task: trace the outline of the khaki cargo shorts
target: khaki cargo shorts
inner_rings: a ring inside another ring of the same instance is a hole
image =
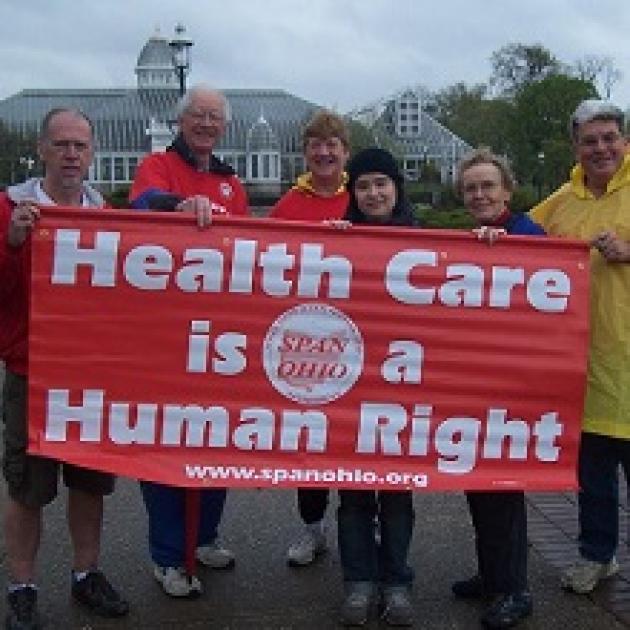
[[[27,402],[27,378],[6,370],[3,394],[2,418],[4,423],[2,471],[8,486],[9,496],[17,502],[30,507],[42,507],[52,501],[57,495],[59,468],[62,467],[64,483],[69,488],[100,496],[111,494],[114,489],[115,479],[113,475],[62,463],[56,460],[27,454],[27,443],[28,439],[26,414]]]

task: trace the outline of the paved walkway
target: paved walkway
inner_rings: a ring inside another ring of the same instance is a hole
[[[107,502],[103,562],[106,571],[128,596],[134,607],[128,620],[104,621],[87,616],[68,599],[69,548],[64,521],[64,498],[46,509],[46,525],[39,567],[42,587],[39,601],[49,628],[62,630],[208,628],[226,630],[325,630],[337,628],[337,612],[341,596],[340,566],[334,550],[309,569],[291,569],[284,564],[285,543],[299,531],[291,491],[235,491],[230,493],[223,526],[224,540],[237,552],[237,568],[229,572],[202,571],[206,593],[196,601],[177,601],[165,597],[149,573],[146,545],[146,524],[136,483],[123,479],[115,495]],[[535,615],[521,626],[524,630],[546,630],[557,628],[592,630],[630,628],[628,612],[630,564],[625,546],[622,551],[622,576],[613,579],[592,598],[567,594],[558,589],[558,570],[574,557],[574,501],[571,495],[538,495],[530,497],[531,540],[530,575],[535,601]],[[456,600],[450,596],[450,583],[474,571],[473,539],[465,502],[460,494],[416,495],[417,525],[410,559],[417,572],[414,594],[417,613],[415,628],[431,630],[470,630],[478,627],[479,605]],[[3,546],[0,540],[0,576],[5,577]],[[329,510],[330,528],[334,528],[333,512]],[[370,629],[385,627],[374,621]]]
[[[530,541],[534,548],[550,566],[560,571],[574,562],[577,536],[577,503],[575,493],[565,494],[532,494],[528,496],[529,512],[528,524]],[[592,598],[597,605],[610,612],[630,629],[630,558],[628,528],[629,524],[627,490],[624,482],[620,492],[622,499],[620,508],[620,543],[617,556],[621,566],[620,574],[613,579],[607,581],[593,593]]]

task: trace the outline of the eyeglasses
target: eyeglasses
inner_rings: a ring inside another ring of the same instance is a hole
[[[483,194],[490,193],[499,188],[499,183],[490,180],[486,180],[478,183],[469,183],[464,185],[462,189],[463,193],[469,195],[477,193],[478,190]]]
[[[613,145],[623,138],[619,133],[610,132],[599,135],[587,135],[579,138],[578,143],[580,146],[588,148],[594,148],[598,146],[600,142],[607,146]]]
[[[220,123],[225,121],[225,117],[222,113],[211,110],[206,111],[198,110],[186,110],[185,113],[192,118],[194,122],[201,123],[205,122],[206,120],[212,123]]]

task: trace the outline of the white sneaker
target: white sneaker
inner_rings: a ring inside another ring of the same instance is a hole
[[[567,569],[561,577],[561,584],[562,588],[581,594],[591,593],[599,582],[618,573],[619,569],[619,564],[614,556],[609,563],[601,563],[588,560],[583,558]]]
[[[323,528],[317,529],[308,526],[301,537],[289,547],[287,554],[287,563],[291,566],[306,566],[314,562],[317,557],[325,553],[328,549],[327,545],[325,532]]]
[[[231,551],[223,547],[216,538],[213,542],[207,545],[196,548],[196,557],[199,562],[213,569],[223,569],[232,568],[235,564],[235,556]]]
[[[196,576],[187,576],[182,567],[161,567],[155,564],[153,573],[155,578],[160,584],[165,592],[172,597],[198,597],[202,592],[202,586],[199,580]]]

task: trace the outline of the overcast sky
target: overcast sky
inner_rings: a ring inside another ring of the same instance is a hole
[[[189,82],[205,82],[220,88],[281,88],[306,99],[345,112],[411,85],[422,84],[435,91],[459,81],[471,84],[489,80],[491,53],[507,43],[541,43],[567,64],[587,55],[611,56],[624,77],[613,89],[612,98],[625,108],[630,106],[630,0],[287,0],[199,0],[158,2],[153,0],[0,0],[0,99],[26,88],[73,88],[128,87],[135,85],[134,66],[142,46],[158,26],[163,36],[171,37],[175,23],[182,21],[195,44],[192,50],[193,67]]]

